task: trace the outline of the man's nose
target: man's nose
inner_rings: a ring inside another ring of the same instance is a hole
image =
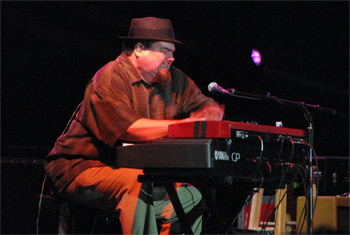
[[[171,52],[171,56],[170,54],[166,59],[168,63],[172,63],[175,59],[172,53]]]

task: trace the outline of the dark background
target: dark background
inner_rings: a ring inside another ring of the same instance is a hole
[[[269,102],[255,101],[210,94],[207,90],[208,83],[215,82],[225,88],[234,88],[240,91],[263,95],[269,92],[274,96],[284,99],[318,105],[338,110],[336,115],[313,112],[315,133],[314,146],[317,154],[324,156],[349,156],[349,5],[348,1],[334,2],[321,1],[309,2],[79,2],[5,2],[1,1],[1,134],[2,156],[29,159],[43,159],[65,126],[76,106],[82,99],[85,85],[98,69],[120,54],[122,43],[118,36],[127,36],[131,19],[136,17],[155,16],[172,20],[176,38],[186,43],[177,49],[174,65],[182,70],[192,78],[203,92],[226,106],[226,119],[237,121],[256,121],[260,124],[274,125],[276,121],[282,121],[285,127],[306,129],[308,125],[300,108],[283,106]],[[40,168],[27,172],[6,169],[2,174],[2,179],[26,178],[34,184],[30,189],[39,194],[43,173]],[[261,67],[255,67],[249,55],[254,47],[261,51],[263,63]],[[2,193],[6,185],[9,194],[15,191],[2,180]],[[7,196],[4,204],[13,203]],[[26,231],[24,225],[15,232]]]

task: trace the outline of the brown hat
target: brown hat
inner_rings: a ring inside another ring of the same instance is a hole
[[[128,37],[122,36],[118,37],[125,40],[145,39],[148,40],[153,40],[170,42],[179,44],[183,44],[182,42],[175,39],[175,37],[171,22],[169,19],[162,19],[154,17],[147,17],[143,18],[136,18],[132,19],[130,26]]]

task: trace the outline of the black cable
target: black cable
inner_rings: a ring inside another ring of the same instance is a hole
[[[280,188],[282,186],[284,179],[286,176],[289,170],[291,165],[290,162],[293,157],[293,156],[295,152],[294,140],[293,142],[290,138],[289,140],[291,141],[292,145],[292,149],[290,157],[291,158],[287,159],[289,160],[283,163],[279,158],[280,161],[279,161],[282,167],[281,169],[282,173],[280,182],[277,188]],[[284,166],[287,165],[287,168],[284,172]]]
[[[303,221],[301,226],[300,227],[300,232],[301,232],[304,226],[306,219],[307,213],[306,213],[308,210],[309,200],[308,200],[310,192],[309,190],[310,188],[309,183],[309,179],[306,184],[305,182],[306,187],[304,208],[303,209],[304,217],[302,221]],[[308,172],[306,168],[307,165],[308,167],[308,162],[306,162],[306,157],[304,160],[305,167],[301,168],[305,170],[305,175],[309,176],[308,175]],[[309,154],[307,150],[306,155],[309,156]],[[304,144],[305,146],[305,142],[301,142]]]
[[[243,205],[243,209],[242,207],[243,211],[246,206],[247,208],[247,210],[244,216],[243,227],[244,225],[243,230],[244,235],[245,233],[248,220],[248,217],[249,211],[251,208],[251,201],[253,197],[253,195],[244,207]]]
[[[316,184],[315,201],[314,203],[313,201],[313,204],[312,219],[315,212],[315,210],[317,203],[318,196],[319,182],[319,177],[317,177]],[[313,147],[314,146],[312,146],[307,142],[303,142],[303,144],[309,147],[312,151],[315,159],[316,167],[316,171],[319,172],[319,168],[317,156],[316,152]],[[304,225],[305,219],[304,219],[303,223],[300,229],[300,233]],[[308,197],[309,195],[310,191],[307,195]],[[307,201],[307,198],[306,199]]]
[[[45,175],[42,185],[40,196],[38,207],[38,213],[36,223],[36,229],[37,235],[39,234],[39,220],[42,206],[42,202],[44,187],[45,187],[46,179],[47,176]]]
[[[304,226],[305,222],[307,218],[306,219],[307,213],[306,214],[307,210],[308,200],[307,202],[308,190],[306,195],[305,193],[305,200],[302,212],[300,216],[300,219],[297,227],[299,227],[298,231],[299,230],[301,232]],[[302,222],[302,223],[300,227],[299,228],[300,221],[303,221]],[[301,220],[301,218],[303,215],[303,219]]]
[[[299,221],[297,225],[298,230],[297,231],[298,234],[301,233],[301,232],[306,220],[307,202],[307,200],[305,200],[303,208],[299,218]],[[299,226],[301,222],[302,220],[302,222],[301,226]],[[300,218],[304,217],[303,218],[303,219]]]
[[[306,145],[312,149],[316,165],[316,169],[317,173],[319,172],[319,168],[317,155],[315,150],[308,142],[304,142]],[[316,205],[318,195],[319,183],[319,177],[317,177],[316,184],[316,190],[315,207]],[[315,208],[312,209],[315,210]],[[314,211],[313,212],[314,214]]]
[[[263,221],[263,225],[261,226],[264,226],[264,221],[266,220],[267,212],[269,211],[272,197],[272,194],[271,196],[270,194],[269,199],[267,203],[267,207],[264,214]]]
[[[262,186],[264,181],[264,177],[262,172],[260,169],[260,172],[262,179],[260,184],[257,190],[253,190],[252,193],[253,194],[248,195],[247,199],[246,199],[244,204],[240,212],[249,204],[253,197],[255,193],[259,192]],[[238,213],[234,219],[232,221],[230,225],[225,234],[227,235],[229,231],[230,231],[238,217],[238,215],[241,213]],[[246,224],[246,220],[244,220],[244,232],[245,230]],[[248,217],[248,209],[250,208],[247,208],[247,212],[246,216]],[[255,188],[254,185],[253,188]],[[249,197],[249,201],[248,199]]]
[[[279,162],[281,165],[282,166],[281,171],[281,179],[277,187],[278,188],[280,188],[283,183],[284,179],[287,174],[288,171],[290,167],[290,164],[288,164],[288,166],[285,172],[284,171],[284,165],[281,160],[281,156],[283,149],[283,145],[284,141],[282,141],[282,143],[278,158],[279,158]],[[263,219],[263,223],[261,232],[263,232],[266,228],[270,219],[272,214],[267,218],[269,219],[265,222]],[[291,155],[290,160],[292,157]],[[274,210],[275,212],[275,209]],[[266,214],[266,211],[265,212]]]
[[[284,143],[284,139],[286,138],[279,138],[278,141],[281,140],[281,145],[280,150],[278,154],[278,159],[280,164],[282,165],[281,157],[282,155]],[[263,228],[264,226],[264,221],[266,220],[267,212],[269,211],[272,197],[272,194],[271,196],[270,194],[269,199],[267,203],[267,207],[264,214],[263,219]],[[282,176],[283,174],[283,169],[285,168],[282,168]]]
[[[294,143],[293,139],[289,139],[292,145],[292,147],[290,155],[291,156],[289,160],[289,163],[291,161],[295,153],[295,141]]]
[[[306,220],[306,223],[308,218],[306,218],[306,217],[310,212],[309,213],[310,203],[309,199],[311,191],[310,190],[311,187],[310,182],[310,176],[308,171],[307,174],[307,186],[308,186],[307,190],[307,194],[305,196],[305,201],[306,207],[305,209],[306,213],[305,211],[306,215],[305,213],[305,218],[301,227],[301,228],[300,232],[301,231],[305,223]],[[306,163],[305,161],[305,167],[306,169],[310,167],[308,160]],[[306,150],[308,158],[310,155],[310,154],[308,150]]]
[[[259,138],[260,142],[260,153],[257,165],[256,174],[255,174],[257,178],[258,173],[260,172],[261,175],[263,175],[261,171],[262,157],[264,149],[264,145],[263,140],[260,136],[256,135],[253,135],[251,136],[255,136]]]
[[[293,157],[295,153],[295,145],[293,140],[291,139],[289,139],[292,145],[292,148],[290,153],[290,157],[287,163],[283,164],[282,163],[280,156],[281,156],[282,150],[283,147],[281,145],[281,149],[279,155],[280,164],[283,165],[287,165],[288,167],[284,173],[283,170],[284,172],[284,167],[282,167],[282,171],[283,173],[281,177],[281,180],[279,184],[278,188],[280,188],[288,172],[292,165],[290,162]],[[264,217],[263,221],[266,223],[263,223],[263,226],[261,232],[263,232],[266,228],[269,221],[281,202],[283,198],[286,195],[284,195],[278,204],[270,215],[267,221],[265,221],[267,212],[267,210],[266,209]],[[304,175],[302,173],[299,168],[300,167],[306,172],[306,170],[307,169],[303,168],[297,164],[292,164],[297,167],[295,167],[295,168],[300,175],[302,179],[304,188],[305,195],[307,195],[307,193],[305,179]],[[296,173],[293,177],[292,183],[294,181],[297,175]],[[269,199],[269,204],[271,200],[271,196]]]
[[[307,174],[307,170],[300,165],[298,164],[294,164],[295,168],[298,172],[301,177],[302,181],[303,181],[304,195],[307,195],[307,189],[306,185],[305,180]],[[298,224],[297,223],[296,228],[298,228],[302,220],[303,222],[303,226],[306,218],[306,214],[305,212],[307,207],[306,204],[306,200],[305,200],[303,209],[299,217]],[[304,176],[302,173],[299,168],[302,168],[300,169],[304,170]],[[304,217],[303,219],[301,218]],[[298,231],[297,232],[298,234]]]
[[[251,194],[247,196],[247,198],[244,203],[240,211],[240,212],[249,204],[250,204],[253,197],[255,193],[259,191],[260,190],[253,190]],[[240,213],[238,213],[231,223],[225,234],[226,235],[227,235],[233,226],[234,223],[237,219]],[[244,228],[244,232],[245,231],[246,223],[245,225],[246,221],[245,219],[243,224]],[[247,208],[247,212],[246,215],[248,218],[248,209],[250,208]]]
[[[291,165],[290,161],[293,157],[295,152],[295,148],[294,141],[290,139],[289,139],[292,144],[292,149],[291,154],[289,160],[289,162],[283,164],[280,159],[280,155],[279,157],[280,163],[282,166],[282,174],[280,182],[277,188],[281,188],[281,187],[288,172],[291,167]],[[272,214],[275,212],[278,207],[283,198],[282,198],[278,204],[270,215],[267,221],[263,221],[263,224],[261,232],[263,232],[266,228],[270,219],[272,218]],[[285,172],[284,171],[284,165],[286,165],[287,163],[287,167],[288,166]],[[292,183],[295,180],[296,174],[295,174],[292,180]],[[282,153],[282,150],[279,152]]]
[[[300,229],[300,233],[301,232],[307,218],[307,214],[308,206],[307,208],[308,203],[308,199],[310,191],[308,190],[310,189],[309,185],[309,181],[305,182],[305,200],[303,209],[302,213],[304,213],[303,217],[304,217],[302,221],[302,226],[301,224],[299,231]],[[306,180],[308,177],[308,173],[306,167],[309,164],[306,162],[306,158],[305,157],[304,162],[305,166],[304,167],[300,166],[303,168],[305,172]],[[308,153],[306,153],[307,155],[308,157]]]
[[[269,221],[271,220],[272,216],[278,208],[281,203],[286,195],[287,195],[287,189],[286,191],[283,195],[281,199],[279,201],[270,215],[266,223],[264,225],[263,223],[262,231],[261,229],[260,233],[261,235],[263,231],[264,232],[266,228]],[[297,173],[296,173],[293,178],[292,182],[294,181],[297,175]]]
[[[280,150],[278,156],[278,160],[281,165],[282,165],[281,157],[282,155],[283,150],[284,140],[286,138],[280,138],[282,141]],[[282,172],[281,177],[283,174],[284,168],[282,168]]]

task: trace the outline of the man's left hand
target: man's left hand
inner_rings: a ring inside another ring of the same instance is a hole
[[[225,108],[224,105],[210,104],[199,110],[195,111],[191,113],[190,118],[203,118],[206,120],[222,120],[224,113]]]

